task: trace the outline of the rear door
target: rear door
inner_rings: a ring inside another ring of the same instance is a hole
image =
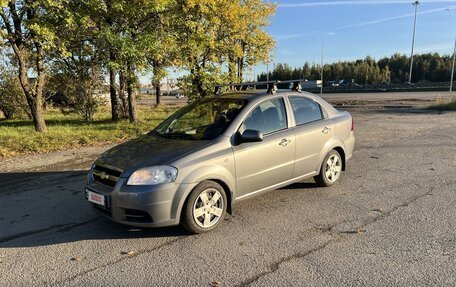
[[[294,131],[288,128],[289,125],[286,112],[284,100],[281,96],[261,102],[251,111],[244,121],[239,130],[240,133],[247,129],[258,130],[262,132],[264,137],[263,141],[252,143],[244,143],[233,147],[235,159],[236,172],[237,192],[238,198],[285,181],[293,177],[294,165],[294,160],[295,144]]]
[[[303,96],[288,96],[296,126],[294,128],[296,140],[296,146],[295,167],[293,177],[303,176],[312,173],[318,169],[320,162],[320,156],[326,144],[330,142],[334,134],[332,121],[328,119],[324,110],[317,102],[310,98]]]

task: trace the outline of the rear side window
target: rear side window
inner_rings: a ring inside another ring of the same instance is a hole
[[[284,104],[283,98],[277,98],[271,100],[265,101],[261,103],[252,110],[240,128],[241,133],[248,129],[261,131],[263,134],[267,134],[275,132],[287,128],[287,119]]]
[[[320,105],[314,101],[303,97],[293,96],[289,98],[293,112],[296,123],[296,125],[299,125],[323,119],[322,112]]]

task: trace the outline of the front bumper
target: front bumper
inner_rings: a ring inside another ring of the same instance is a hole
[[[114,187],[110,187],[93,180],[93,177],[89,173],[86,191],[86,199],[88,190],[105,196],[105,207],[97,204],[92,204],[95,211],[99,214],[109,219],[119,223],[139,227],[156,227],[178,225],[182,208],[185,200],[196,184],[169,183],[151,186],[128,186],[127,183],[128,178],[120,178]]]

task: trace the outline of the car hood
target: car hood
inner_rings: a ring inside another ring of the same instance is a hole
[[[169,139],[158,136],[150,135],[145,135],[135,139],[131,140],[117,146],[105,152],[96,160],[95,164],[98,164],[110,166],[123,170],[122,177],[128,177],[135,171],[140,168],[166,164],[189,153],[200,149],[210,144],[210,141],[187,140],[179,139]]]

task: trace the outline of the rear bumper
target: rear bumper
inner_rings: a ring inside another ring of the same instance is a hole
[[[93,181],[89,176],[88,183],[86,189],[100,194],[104,195],[107,203],[103,206],[91,203],[95,211],[102,216],[118,223],[139,227],[157,227],[178,225],[183,204],[187,196],[196,184],[170,183],[152,186],[126,186],[127,178],[120,178],[116,185],[112,188]]]
[[[355,139],[353,131],[350,134],[349,138],[345,141],[345,150],[346,156],[345,154],[345,159],[348,160],[353,156],[353,152],[355,144]]]

